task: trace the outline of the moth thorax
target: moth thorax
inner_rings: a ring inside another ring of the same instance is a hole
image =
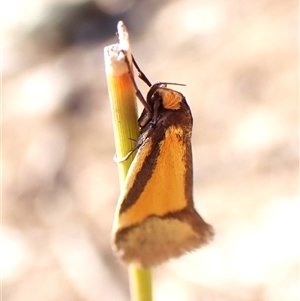
[[[183,98],[182,94],[178,92],[171,89],[163,88],[159,88],[157,91],[162,98],[162,102],[163,106],[165,109],[176,110],[180,109],[180,105],[183,100]]]

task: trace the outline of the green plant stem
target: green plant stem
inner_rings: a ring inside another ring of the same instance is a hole
[[[132,300],[141,301],[151,301],[152,299],[152,285],[151,270],[149,269],[144,269],[138,268],[134,266],[129,266],[130,289],[132,298]]]
[[[125,43],[129,47],[128,34],[123,23],[119,22],[118,27],[120,43],[115,45],[109,46],[104,48],[105,56],[106,72],[109,95],[111,105],[117,158],[121,158],[127,155],[134,147],[134,141],[137,137],[139,132],[137,121],[137,116],[136,99],[134,87],[130,77],[128,68],[122,55],[120,44],[124,45],[124,41],[120,41],[123,37],[126,40]],[[152,293],[151,270],[138,268],[133,265],[129,265],[129,275],[131,298],[132,301],[152,301]],[[118,164],[119,177],[120,181],[121,189],[134,155],[131,155],[128,159]],[[126,32],[119,32],[124,29]]]

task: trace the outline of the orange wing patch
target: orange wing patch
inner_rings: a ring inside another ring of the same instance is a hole
[[[165,139],[160,143],[160,154],[157,160],[152,176],[145,187],[139,198],[135,203],[119,216],[116,226],[120,229],[137,224],[143,221],[148,217],[153,215],[158,216],[163,216],[168,213],[180,210],[187,206],[187,201],[185,197],[185,182],[186,166],[183,160],[186,151],[186,147],[181,138],[183,134],[182,129],[172,126],[166,131]],[[129,179],[125,184],[125,192],[128,191],[133,183],[133,180]],[[139,179],[132,175],[134,179],[134,185],[139,185]],[[124,195],[120,195],[119,204],[123,201]],[[133,170],[139,171],[140,167],[136,169],[133,161]]]

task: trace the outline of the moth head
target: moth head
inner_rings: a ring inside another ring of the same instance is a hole
[[[153,124],[155,124],[157,120],[159,109],[172,110],[179,110],[182,103],[186,103],[185,98],[181,93],[176,91],[172,89],[167,88],[167,84],[179,85],[183,86],[182,84],[168,83],[163,82],[163,83],[159,82],[151,86],[151,87],[147,95],[147,99],[146,100],[149,106],[152,111],[152,113],[146,110],[144,110],[139,119],[139,125],[142,127],[146,125],[151,119]]]
[[[167,88],[167,84],[181,85],[183,84],[165,83],[155,83],[150,89],[147,95],[147,101],[151,108],[153,109],[154,106],[156,102],[160,102],[162,106],[166,109],[172,110],[176,110],[180,109],[180,104],[184,101],[184,97],[181,93],[176,91],[172,89]]]

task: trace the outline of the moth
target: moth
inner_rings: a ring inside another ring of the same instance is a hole
[[[183,94],[167,87],[171,83],[163,82],[152,84],[141,70],[132,56],[132,61],[141,79],[150,87],[145,99],[135,83],[129,61],[125,54],[128,69],[138,97],[144,108],[138,120],[140,131],[134,148],[137,152],[131,165],[119,196],[113,229],[113,248],[124,262],[145,268],[158,265],[173,258],[179,257],[204,245],[213,237],[213,228],[203,220],[194,208],[193,195],[193,172],[191,140],[193,121],[191,111]]]

